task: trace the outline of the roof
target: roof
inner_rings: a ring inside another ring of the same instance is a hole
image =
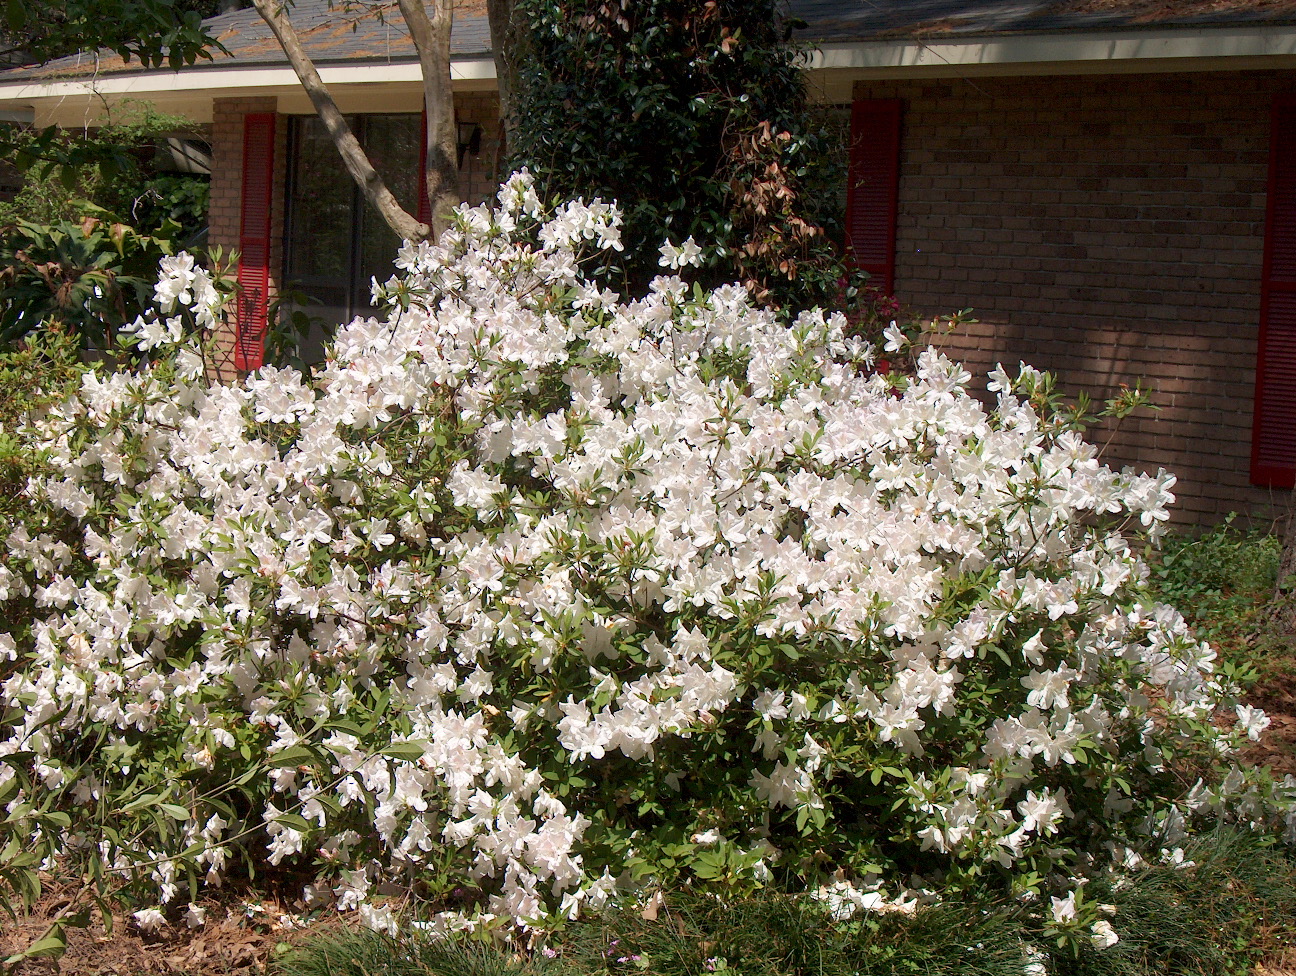
[[[949,40],[1008,35],[1138,30],[1153,27],[1200,28],[1296,24],[1296,0],[791,0],[791,12],[809,25],[797,33],[802,40],[825,43],[906,39]]]
[[[1082,73],[1086,71],[1255,69],[1262,66],[1296,70],[1296,0],[789,0],[789,13],[804,24],[793,36],[816,50],[809,69],[820,72],[824,97],[849,100],[849,76],[930,76],[965,73]],[[170,109],[185,114],[203,110],[183,103],[219,91],[298,91],[298,83],[269,28],[251,8],[208,19],[207,24],[226,50],[181,71],[150,69],[107,52],[80,55],[0,73],[0,111],[11,105],[64,125],[87,95],[170,101]],[[330,86],[374,88],[378,82],[418,88],[417,58],[395,0],[294,0],[291,15],[299,37]],[[451,46],[456,82],[490,87],[495,78],[485,0],[456,0]]]
[[[395,0],[367,4],[348,12],[335,0],[331,10],[329,0],[294,0],[289,16],[307,53],[318,65],[394,63],[416,60],[416,54]],[[264,67],[286,64],[286,59],[270,29],[253,7],[207,19],[206,26],[227,50],[212,52],[212,61],[200,60],[196,66]],[[115,53],[71,55],[45,64],[0,73],[0,81],[59,78],[147,71],[137,60],[125,64]],[[484,0],[456,0],[451,43],[452,59],[490,58],[490,35]]]
[[[932,41],[1029,34],[1045,35],[1100,31],[1135,31],[1148,28],[1202,28],[1296,24],[1296,0],[789,0],[790,14],[807,24],[795,36],[806,43],[826,43],[913,40]],[[306,50],[319,65],[384,64],[413,61],[416,55],[394,0],[366,4],[357,10],[330,9],[329,0],[294,0],[290,15]],[[267,67],[286,63],[275,39],[254,8],[249,8],[210,19],[207,23],[227,52],[216,52],[206,66]],[[0,72],[2,82],[138,72],[146,70],[137,62],[124,63],[114,54],[70,56],[45,65]],[[484,59],[490,56],[490,38],[484,0],[456,0],[451,49],[453,59]]]

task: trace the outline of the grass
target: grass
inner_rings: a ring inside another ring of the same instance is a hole
[[[304,946],[280,956],[273,967],[281,976],[532,976],[541,967],[526,956],[509,952],[495,945],[459,940],[436,940],[416,933],[400,939],[367,930],[342,930],[311,938]]]
[[[1263,958],[1277,958],[1296,938],[1296,859],[1261,836],[1223,828],[1186,848],[1190,866],[1153,865],[1118,882],[1091,881],[1086,898],[1115,906],[1111,921],[1121,938],[1116,946],[1100,951],[1085,943],[1057,948],[1044,939],[1042,922],[1023,904],[948,902],[923,908],[915,914],[864,914],[838,921],[807,897],[765,892],[727,902],[688,891],[671,894],[655,919],[630,910],[575,923],[555,935],[543,951],[530,952],[494,945],[456,940],[436,942],[418,933],[399,939],[368,932],[341,932],[310,939],[276,963],[278,976],[760,976],[1039,976],[1041,962],[1050,976],[1244,976]]]
[[[557,946],[566,965],[579,974],[644,972],[653,976],[703,976],[708,973],[748,976],[818,976],[843,972],[887,976],[912,973],[957,973],[969,976],[1021,976],[1028,970],[1016,911],[997,906],[949,903],[927,908],[912,916],[894,914],[860,916],[845,922],[835,921],[820,905],[807,898],[768,892],[726,903],[695,894],[674,895],[661,919],[647,920],[631,912],[572,927],[558,938]]]
[[[1087,897],[1114,905],[1117,913],[1110,919],[1121,941],[1105,951],[1083,946],[1077,954],[1058,953],[1048,970],[1056,976],[1237,976],[1250,973],[1259,960],[1276,958],[1291,948],[1296,937],[1296,860],[1265,837],[1236,830],[1221,829],[1197,840],[1185,850],[1192,867],[1161,865],[1150,867],[1115,884],[1095,881]]]
[[[1237,527],[1231,518],[1217,527],[1200,534],[1171,534],[1151,561],[1151,585],[1155,596],[1181,610],[1199,636],[1211,642],[1224,662],[1234,667],[1247,682],[1264,687],[1284,687],[1296,681],[1296,649],[1287,636],[1276,633],[1268,624],[1264,610],[1274,591],[1281,553],[1281,540],[1271,532]]]

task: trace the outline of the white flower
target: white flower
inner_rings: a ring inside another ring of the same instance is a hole
[[[885,339],[884,348],[884,352],[898,352],[910,343],[895,321],[893,321],[882,331]]]
[[[1238,719],[1237,726],[1239,730],[1244,732],[1251,741],[1258,741],[1262,732],[1270,726],[1272,720],[1260,709],[1245,705],[1236,705],[1235,709]]]
[[[1017,810],[1022,816],[1022,825],[1025,830],[1043,834],[1056,833],[1056,825],[1062,814],[1062,807],[1045,789],[1038,795],[1032,791],[1028,791],[1027,799],[1018,803]]]
[[[1098,950],[1109,948],[1118,942],[1119,938],[1111,923],[1104,919],[1095,922],[1092,927],[1091,942]]]
[[[361,920],[369,929],[395,937],[399,934],[399,926],[391,909],[385,906],[379,907],[366,903],[359,906],[359,913]]]
[[[153,933],[167,926],[167,921],[162,911],[156,908],[137,910],[132,916],[140,930],[146,933]]]
[[[691,235],[678,248],[667,241],[661,245],[659,264],[663,267],[674,271],[686,266],[700,266],[702,251]]]
[[[1051,916],[1056,923],[1065,924],[1076,920],[1078,914],[1075,902],[1075,892],[1068,892],[1063,898],[1051,897]]]

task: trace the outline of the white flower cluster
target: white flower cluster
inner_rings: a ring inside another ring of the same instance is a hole
[[[707,863],[751,879],[821,870],[824,857],[904,891],[916,869],[934,876],[987,863],[1046,875],[1081,870],[1112,851],[1174,839],[1196,812],[1225,811],[1259,824],[1287,814],[1291,802],[1256,770],[1235,768],[1181,796],[1165,764],[1186,753],[1216,764],[1264,725],[1260,713],[1239,707],[1235,728],[1212,723],[1238,703],[1178,614],[1141,597],[1144,568],[1121,532],[1163,526],[1173,478],[1107,469],[1090,446],[1018,393],[1034,374],[996,374],[998,405],[988,412],[967,391],[969,373],[933,350],[918,353],[914,376],[871,374],[872,346],[845,337],[843,318],[811,310],[786,323],[728,286],[695,299],[678,276],[657,278],[647,296],[626,302],[581,275],[579,246],[619,247],[619,216],[611,206],[569,203],[547,219],[525,173],[502,187],[499,208],[464,209],[443,241],[401,251],[403,307],[345,327],[314,377],[267,366],[237,385],[207,385],[183,369],[97,375],[40,428],[52,474],[31,484],[32,518],[8,533],[0,583],[10,635],[0,635],[0,657],[16,658],[1,686],[0,785],[9,836],[50,840],[59,856],[101,856],[110,871],[145,880],[178,919],[185,874],[217,884],[248,847],[272,863],[314,863],[309,902],[361,910],[379,928],[394,924],[380,893],[411,876],[445,909],[439,925],[494,918],[528,925],[576,913]],[[206,275],[184,256],[167,264],[157,292],[162,313],[208,308]],[[189,356],[178,328],[140,326],[140,344]],[[72,824],[40,819],[38,796],[59,796]],[[98,832],[106,800],[137,828]],[[687,245],[662,253],[673,267],[693,260]]]

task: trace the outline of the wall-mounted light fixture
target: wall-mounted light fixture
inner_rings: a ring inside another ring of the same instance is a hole
[[[472,122],[458,122],[457,131],[458,154],[457,165],[462,168],[465,155],[470,154],[475,157],[481,153],[482,128],[479,124]]]

